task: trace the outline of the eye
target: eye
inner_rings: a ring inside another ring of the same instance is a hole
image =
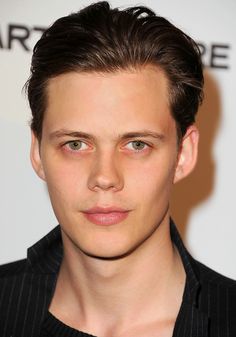
[[[65,144],[65,146],[66,146],[68,150],[75,151],[84,150],[88,148],[88,145],[83,142],[79,140],[72,140],[74,141],[70,141]]]
[[[149,145],[144,142],[139,140],[135,140],[137,141],[132,141],[127,144],[127,148],[130,150],[141,151],[147,148],[148,146]]]

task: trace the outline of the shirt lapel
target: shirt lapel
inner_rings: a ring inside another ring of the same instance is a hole
[[[203,312],[199,309],[199,297],[201,290],[201,286],[194,268],[194,260],[188,252],[185,247],[183,243],[175,225],[171,219],[170,224],[170,228],[171,238],[173,242],[177,248],[181,257],[182,261],[186,274],[186,281],[182,303],[175,325],[173,337],[209,337],[209,322],[207,314]]]

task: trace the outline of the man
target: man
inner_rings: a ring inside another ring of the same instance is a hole
[[[39,177],[46,182],[54,211],[60,225],[28,250],[28,259],[1,267],[0,335],[4,337],[45,336],[151,337],[155,336],[168,337],[217,337],[236,336],[235,314],[236,310],[236,283],[214,272],[193,259],[185,249],[169,213],[169,200],[173,184],[187,176],[193,169],[197,160],[198,131],[194,123],[196,113],[202,98],[203,77],[199,51],[193,40],[163,18],[156,16],[149,8],[137,7],[124,10],[111,9],[107,2],[99,2],[80,11],[58,20],[46,31],[35,47],[32,60],[31,76],[27,84],[28,97],[32,113],[32,136],[31,159],[33,167]]]

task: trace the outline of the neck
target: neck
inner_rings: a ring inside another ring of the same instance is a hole
[[[57,317],[75,328],[81,327],[81,321],[88,327],[90,320],[99,322],[111,322],[111,324],[125,325],[137,321],[137,317],[143,321],[150,319],[154,312],[156,317],[171,320],[176,318],[181,302],[184,285],[185,275],[180,257],[171,241],[169,229],[169,218],[167,218],[149,238],[138,248],[130,254],[122,258],[111,260],[104,260],[87,256],[73,247],[67,237],[63,233],[64,256],[59,275],[56,289],[50,309]],[[80,317],[80,327],[71,316],[71,313],[76,313],[75,317]],[[66,312],[70,313],[68,318]]]

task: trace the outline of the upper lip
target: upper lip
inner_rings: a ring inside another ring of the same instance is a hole
[[[117,212],[128,212],[129,210],[118,207],[112,206],[107,207],[103,207],[95,206],[97,207],[93,207],[84,211],[84,213],[93,214],[100,213],[104,213],[104,214],[108,213]]]

